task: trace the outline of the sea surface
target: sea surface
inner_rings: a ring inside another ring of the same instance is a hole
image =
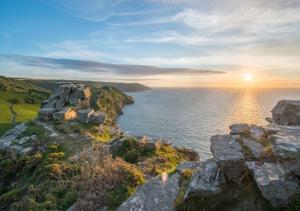
[[[135,103],[125,107],[124,114],[120,116],[118,121],[121,128],[129,134],[143,136],[159,137],[167,140],[178,146],[183,146],[192,148],[199,152],[201,160],[207,159],[211,157],[210,146],[210,137],[216,134],[226,134],[230,125],[234,123],[247,123],[261,125],[266,125],[265,117],[270,117],[272,109],[279,100],[284,99],[296,99],[300,100],[300,89],[278,89],[256,88],[234,89],[208,88],[186,89],[167,89],[155,89],[147,91],[128,94],[134,97]]]

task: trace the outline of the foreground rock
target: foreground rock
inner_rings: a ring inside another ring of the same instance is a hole
[[[179,185],[180,175],[179,173],[175,173],[165,182],[162,181],[162,177],[157,177],[148,181],[147,183],[138,189],[136,193],[124,202],[116,211],[135,211],[139,210],[148,211],[171,211],[175,210],[175,201],[180,189]]]
[[[300,197],[300,184],[297,178],[288,175],[286,171],[279,165],[270,163],[265,163],[260,166],[253,162],[247,162],[247,165],[253,174],[256,182],[263,196],[271,203],[273,207],[283,207],[287,206],[291,202],[292,202]]]
[[[272,117],[275,122],[280,125],[295,126],[300,125],[300,101],[290,100],[281,100],[283,101],[279,101],[272,111]]]
[[[27,126],[23,123],[16,126],[16,127],[6,132],[0,139],[0,150],[5,150],[9,149],[14,146],[17,145],[18,145],[18,136],[24,132],[27,128]],[[22,148],[15,147],[15,149],[18,151],[22,150]],[[21,144],[25,143],[22,141],[20,141]]]
[[[211,150],[215,160],[221,170],[225,175],[228,180],[239,181],[240,181],[245,171],[245,159],[244,155],[242,151],[242,148],[238,142],[239,136],[229,135],[216,135],[211,138]]]
[[[214,159],[210,159],[200,164],[198,168],[193,174],[192,178],[185,196],[185,198],[187,198],[191,196],[196,195],[203,197],[207,197],[219,194],[221,191],[221,185],[225,183],[225,178],[218,167],[217,164]]]

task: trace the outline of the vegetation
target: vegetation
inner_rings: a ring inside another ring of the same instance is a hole
[[[174,172],[174,171],[179,163],[184,160],[193,161],[198,159],[198,155],[190,150],[186,150],[174,147],[166,143],[161,143],[157,149],[152,148],[147,148],[145,144],[137,141],[138,140],[132,137],[129,137],[122,142],[122,146],[114,154],[115,157],[121,157],[126,161],[135,164],[141,168],[145,175],[150,176],[155,176],[164,172],[170,173]]]
[[[16,114],[16,122],[23,122],[34,118],[37,114],[41,101],[45,99],[49,96],[49,92],[41,88],[39,88],[28,83],[20,80],[0,76],[0,136],[2,136],[6,131],[14,126],[12,121],[13,119],[13,115],[10,109],[12,105],[13,110]]]
[[[103,88],[96,89],[92,89],[92,97],[91,104],[94,109],[97,110],[104,112],[107,116],[106,121],[107,124],[114,124],[116,123],[116,119],[120,113],[121,114],[122,114],[122,110],[125,105],[134,103],[133,98],[123,93],[117,89],[112,87],[101,87]]]

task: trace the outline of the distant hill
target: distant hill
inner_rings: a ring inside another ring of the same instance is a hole
[[[73,82],[83,83],[88,85],[92,88],[98,88],[106,86],[113,87],[114,87],[124,92],[137,92],[141,91],[150,90],[150,88],[141,84],[137,83],[127,83],[107,82],[88,81],[70,80],[54,80],[34,79],[20,79],[42,88],[53,91],[57,89],[60,85],[68,83],[75,83]]]

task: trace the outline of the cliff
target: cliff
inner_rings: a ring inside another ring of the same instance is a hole
[[[272,118],[267,118],[270,124],[266,127],[244,124],[235,124],[230,126],[230,133],[211,137],[211,150],[214,158],[200,162],[197,153],[190,149],[174,147],[163,140],[146,137],[126,136],[112,121],[117,115],[121,114],[123,106],[133,102],[132,98],[114,88],[108,87],[100,88],[99,92],[95,92],[85,84],[76,83],[60,86],[56,92],[43,102],[37,119],[18,125],[4,134],[0,140],[0,210],[108,210],[160,210],[164,211],[181,210],[299,210],[300,200],[300,101],[280,101],[272,111]]]
[[[57,89],[62,85],[72,83],[80,83],[88,85],[91,89],[95,89],[100,88],[106,86],[113,87],[119,89],[120,91],[127,92],[137,92],[141,91],[150,90],[150,88],[141,84],[137,83],[131,83],[105,82],[89,81],[69,80],[52,80],[32,79],[22,79],[22,80],[32,84],[39,87],[49,90],[53,92]]]
[[[75,210],[95,210],[104,208],[115,209],[136,191],[137,187],[141,185],[146,181],[158,175],[170,173],[174,171],[179,163],[184,160],[195,161],[199,159],[197,153],[191,150],[174,147],[162,140],[142,137],[125,136],[122,131],[113,122],[117,115],[121,114],[123,107],[129,103],[133,103],[133,99],[129,96],[114,88],[108,87],[100,87],[97,92],[86,85],[74,83],[60,86],[47,100],[43,101],[37,118],[31,121],[20,124],[5,133],[0,139],[0,210],[65,210],[70,207]]]

